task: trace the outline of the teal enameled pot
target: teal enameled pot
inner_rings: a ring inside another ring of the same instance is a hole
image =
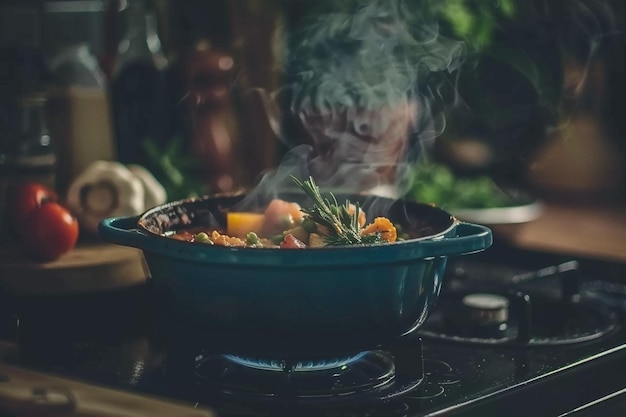
[[[325,352],[362,351],[392,342],[415,331],[426,319],[438,296],[448,258],[483,251],[492,244],[492,235],[488,227],[459,221],[444,210],[417,202],[356,195],[337,196],[338,201],[358,201],[371,219],[377,216],[387,216],[411,237],[391,244],[298,249],[242,248],[214,246],[177,240],[167,236],[181,230],[225,225],[226,212],[244,199],[245,195],[219,195],[173,202],[153,208],[138,217],[108,218],[99,224],[99,234],[104,241],[142,249],[159,299],[158,310],[165,316],[217,341],[229,340],[230,353],[272,352],[282,355],[308,356]],[[312,205],[300,194],[276,195],[288,201],[297,201],[304,207]],[[256,201],[259,208],[268,201]]]

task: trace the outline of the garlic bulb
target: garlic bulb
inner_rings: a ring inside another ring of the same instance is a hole
[[[128,164],[127,167],[142,183],[144,190],[144,209],[148,209],[156,206],[165,203],[167,199],[167,194],[165,189],[151,173],[147,169],[140,165],[132,164]]]
[[[140,214],[145,210],[145,192],[143,182],[124,165],[118,162],[110,161],[95,161],[76,177],[69,187],[67,195],[67,204],[78,219],[82,230],[95,234],[100,221],[107,217],[128,216]]]

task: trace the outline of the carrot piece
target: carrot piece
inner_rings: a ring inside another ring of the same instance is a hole
[[[366,226],[361,232],[362,236],[371,234],[376,233],[380,233],[382,239],[386,240],[388,242],[395,242],[397,238],[397,231],[395,227],[388,218],[384,217],[378,217],[374,219],[374,222]]]
[[[365,226],[366,220],[366,213],[359,207],[358,219],[358,223],[361,228]],[[350,215],[354,215],[356,211],[356,207],[354,204],[350,203],[348,207],[348,211]]]
[[[242,212],[227,212],[227,234],[231,236],[237,237],[245,240],[246,237],[249,232],[254,232],[258,234],[262,233],[265,217],[262,213]]]

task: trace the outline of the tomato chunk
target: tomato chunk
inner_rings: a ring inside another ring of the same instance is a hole
[[[301,241],[291,234],[287,234],[279,245],[281,249],[302,249],[306,247],[306,244]]]
[[[289,202],[279,199],[273,199],[269,204],[264,212],[264,218],[265,216],[263,231],[264,235],[269,236],[276,234],[289,229],[301,223],[303,215],[300,204],[293,202]]]

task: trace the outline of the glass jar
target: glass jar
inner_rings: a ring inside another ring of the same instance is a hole
[[[52,139],[48,127],[46,112],[47,97],[45,93],[37,92],[22,95],[17,98],[16,103],[19,122],[14,132],[7,133],[1,142],[0,159],[0,242],[8,237],[5,209],[9,203],[7,196],[11,188],[26,182],[36,182],[54,189],[56,188],[56,171],[57,161]]]
[[[107,79],[100,67],[96,58],[85,42],[65,45],[50,62],[51,77],[57,87],[50,98],[50,127],[53,134],[58,159],[57,190],[63,195],[73,180],[79,175],[95,160],[116,160],[116,154],[112,123]]]

